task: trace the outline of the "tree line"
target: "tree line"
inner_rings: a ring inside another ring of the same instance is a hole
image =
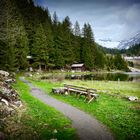
[[[88,70],[97,69],[101,69],[110,67],[109,62],[110,61],[103,50],[97,45],[94,39],[94,34],[90,24],[86,22],[81,30],[79,24],[77,20],[73,28],[69,16],[65,17],[63,21],[60,22],[55,11],[52,17],[48,10],[38,6],[35,6],[33,0],[1,0],[0,3],[0,51],[0,68],[5,70],[14,71],[18,69],[23,71],[31,65],[35,68],[40,68],[44,65],[44,69],[56,69],[65,68],[69,67],[72,63],[84,63]],[[32,62],[30,65],[27,56],[32,56]]]
[[[140,56],[140,44],[136,44],[131,46],[126,50],[121,50],[122,55],[123,54],[126,54],[128,56]]]

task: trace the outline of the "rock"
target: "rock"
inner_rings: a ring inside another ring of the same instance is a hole
[[[9,76],[14,79],[15,79],[16,73],[15,72],[11,72]]]
[[[55,128],[53,132],[53,133],[57,133],[58,132]]]
[[[9,107],[7,107],[7,109],[8,115],[12,115],[15,111],[13,108]]]
[[[5,71],[1,70],[0,71],[0,75],[2,75],[8,77],[9,75],[9,73]]]
[[[53,88],[52,91],[53,93],[60,94],[64,94],[65,92],[65,88],[63,87],[56,87],[58,88]]]
[[[3,82],[1,87],[9,89],[12,89],[11,85],[5,82]]]
[[[31,67],[29,67],[29,71],[32,72],[33,72],[33,68]]]
[[[134,96],[129,96],[127,97],[129,101],[134,101],[138,100],[138,97]]]
[[[70,94],[66,91],[65,94],[66,95]]]
[[[9,75],[9,73],[5,71],[1,70],[0,71],[0,103],[2,103],[1,106],[6,106],[5,105],[9,107],[9,104],[11,107],[11,104],[15,105],[16,107],[20,107],[22,104],[18,97],[19,97],[17,93],[13,88],[12,90],[12,85],[11,87],[10,83],[15,82],[15,79],[13,78],[15,75],[11,73],[11,75]],[[3,109],[5,108],[6,109],[5,107],[0,109],[4,110]]]
[[[1,88],[0,93],[0,97],[6,99],[6,100],[12,102],[10,101],[15,101],[19,100],[18,97],[18,95],[15,90],[14,91],[10,85],[6,85],[4,84]]]
[[[12,88],[11,83],[15,82],[15,78],[14,80],[15,75],[13,74],[9,74],[8,72],[1,70],[0,71],[0,131],[2,127],[3,131],[6,127],[10,127],[9,126],[7,122],[8,118],[9,120],[9,116],[13,115],[17,115],[17,112],[18,108],[22,106],[22,102],[20,101],[19,96],[16,91]],[[1,131],[0,134],[0,140],[4,140],[6,138],[6,134],[5,136]]]
[[[18,107],[22,107],[22,102],[21,101],[12,102],[15,104],[13,105],[16,105]]]
[[[10,115],[14,114],[15,110],[12,108],[5,105],[1,106],[0,107],[0,118],[2,119],[9,116]]]
[[[14,109],[15,109],[19,108],[15,105],[11,103],[10,106],[11,107]]]
[[[2,77],[4,76],[0,75],[0,82],[2,82],[4,78]]]
[[[3,99],[1,99],[1,102],[4,102],[8,107],[9,105],[9,104],[7,100]]]
[[[92,96],[94,96],[96,98],[100,97],[99,96],[99,94],[92,94]]]
[[[4,81],[7,83],[15,83],[16,82],[15,79],[8,79]]]
[[[30,77],[34,76],[30,73],[25,73],[25,75],[24,73],[25,77]]]

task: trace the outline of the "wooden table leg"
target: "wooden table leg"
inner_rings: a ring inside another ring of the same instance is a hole
[[[93,97],[87,102],[89,103],[95,98]]]

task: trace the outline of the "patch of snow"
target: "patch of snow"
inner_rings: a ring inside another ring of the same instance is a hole
[[[136,44],[139,44],[140,42],[140,32],[138,33],[134,36],[127,40],[125,40],[121,41],[119,45],[118,46],[119,49],[127,49],[132,46]]]
[[[107,48],[117,48],[117,46],[118,46],[120,42],[119,41],[115,41],[108,39],[109,40],[103,39],[97,39],[96,42],[100,45]]]

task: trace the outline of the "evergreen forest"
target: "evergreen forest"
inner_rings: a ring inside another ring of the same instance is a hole
[[[105,69],[109,70],[111,69],[128,70],[127,64],[118,53],[114,56],[110,55],[106,55],[105,51],[95,42],[94,37],[94,32],[89,23],[85,23],[81,29],[77,20],[73,26],[68,16],[63,19],[63,21],[59,21],[56,11],[52,16],[48,10],[34,4],[33,0],[0,0],[0,67],[1,69],[10,71],[25,70],[31,66],[35,69],[39,69],[43,68],[47,70],[50,69],[58,69],[69,68],[71,64],[76,63],[84,63],[87,69],[91,71],[91,70],[96,69],[94,70]],[[31,56],[31,59],[30,59],[26,56]]]

